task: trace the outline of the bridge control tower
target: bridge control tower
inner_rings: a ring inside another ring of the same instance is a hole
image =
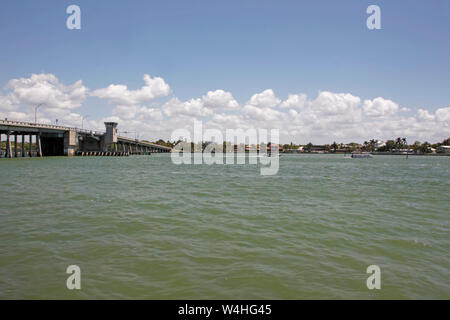
[[[117,131],[117,127],[118,123],[114,122],[105,122],[106,131],[105,138],[105,144],[117,143],[117,135],[118,137]]]
[[[116,144],[118,140],[117,125],[119,124],[115,122],[105,122],[106,132],[104,136],[104,140],[103,144],[106,149],[108,145],[115,144]]]

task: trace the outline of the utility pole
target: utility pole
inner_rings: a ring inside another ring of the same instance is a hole
[[[81,129],[83,129],[83,123],[84,119],[87,119],[89,115],[82,116],[82,117],[81,121],[82,119],[81,124]]]
[[[35,124],[37,124],[37,109],[44,104],[41,104],[43,103],[39,104],[36,106],[35,107]]]
[[[408,159],[409,151],[409,146],[408,146],[406,138],[404,138],[404,140],[406,147],[407,151],[406,152],[406,159]]]

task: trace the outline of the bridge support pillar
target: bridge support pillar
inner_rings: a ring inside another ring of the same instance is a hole
[[[6,157],[11,158],[12,158],[11,148],[10,133],[11,132],[7,132],[7,136],[6,151]]]
[[[14,134],[14,156],[16,159],[18,155],[17,148],[17,141],[18,143],[17,138],[17,134]]]
[[[76,136],[77,136],[76,132],[77,131],[71,130],[64,132],[64,154],[67,156],[73,156],[75,155],[76,143]]]
[[[29,156],[32,157],[32,136],[30,133],[29,138]]]
[[[22,141],[21,156],[24,157],[25,157],[25,136],[26,135],[22,134]]]
[[[42,157],[43,156],[42,154],[42,150],[40,134],[39,132],[36,136],[36,145],[37,149],[38,157]]]

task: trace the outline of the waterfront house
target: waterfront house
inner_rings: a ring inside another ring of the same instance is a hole
[[[314,145],[310,147],[309,150],[312,153],[325,153],[329,151],[328,147],[323,145]]]
[[[387,146],[386,145],[386,142],[378,140],[377,140],[374,146],[376,150],[377,149],[383,147]]]
[[[436,151],[438,152],[436,153],[450,153],[450,146],[444,145],[437,147]]]

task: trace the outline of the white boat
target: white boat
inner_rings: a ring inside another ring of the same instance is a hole
[[[352,153],[351,157],[354,158],[372,158],[373,156],[369,153]]]

